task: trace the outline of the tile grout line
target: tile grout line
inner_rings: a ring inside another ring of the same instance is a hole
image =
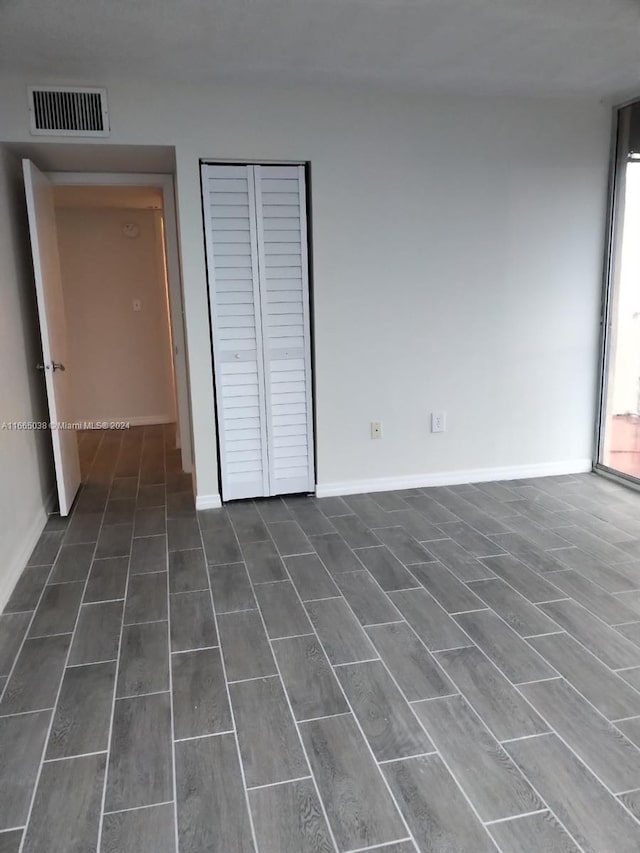
[[[244,792],[245,806],[254,849],[258,853],[259,849],[246,781],[245,771],[240,750],[236,719],[232,701],[226,667],[225,656],[219,626],[209,567],[206,555],[203,533],[198,514],[196,511],[196,521],[200,538],[201,546],[205,555],[206,571],[209,588],[209,596],[219,647],[219,651],[222,671],[229,711],[233,728],[233,734],[241,783]],[[228,520],[235,535],[235,530],[225,509],[225,516]],[[248,577],[248,572],[245,565],[245,571]],[[179,848],[176,842],[176,852]],[[252,579],[248,578],[250,583]]]
[[[96,845],[96,850],[100,851],[103,829],[108,781],[112,751],[113,730],[118,689],[118,682],[122,651],[122,643],[124,632],[125,613],[128,594],[129,582],[131,574],[130,570],[133,544],[131,539],[129,550],[125,583],[119,635],[117,647],[117,654],[113,688],[112,703],[107,742],[107,757],[99,815],[99,824]],[[136,497],[139,490],[141,457],[138,461],[138,467]],[[118,460],[124,443],[122,440],[119,451]],[[101,524],[98,541],[103,525]],[[114,469],[117,470],[118,459]]]
[[[84,583],[83,592],[78,604],[78,609],[61,673],[53,708],[44,742],[38,770],[36,776],[25,822],[25,827],[19,846],[19,853],[24,851],[27,836],[45,762],[47,752],[60,697],[65,677],[67,664],[71,653],[82,606],[82,602],[88,585],[90,573],[90,568]],[[94,559],[106,510],[106,501],[97,535],[90,566]],[[104,440],[104,436],[102,436],[97,448],[94,458],[87,475],[89,477],[94,467],[100,449]],[[103,785],[106,781],[107,768],[105,761],[105,767]],[[66,537],[69,528],[67,527],[60,546]],[[71,515],[75,517],[76,507],[72,511]],[[47,586],[46,582],[41,596],[43,596]],[[55,560],[51,570],[53,572]],[[37,607],[34,613],[34,618],[37,611]]]
[[[244,558],[243,560],[247,576],[255,597],[258,612],[266,639],[269,646],[279,680],[296,733],[300,747],[310,774],[315,793],[317,797],[334,850],[340,851],[331,825],[329,821],[324,802],[321,796],[312,766],[298,725],[295,716],[289,695],[286,689],[284,681],[273,645],[273,641],[269,637],[264,616],[260,607],[258,599],[255,595],[255,587]],[[301,604],[302,603],[284,560],[280,557],[284,572]],[[242,556],[244,557],[235,525],[231,517],[230,524]],[[244,772],[243,777],[248,803],[249,797]],[[277,553],[277,547],[271,535],[269,540],[272,541]],[[315,627],[309,620],[316,636]],[[238,748],[241,764],[242,760],[238,744]],[[305,614],[307,613],[306,608],[302,605]],[[256,839],[256,851],[259,849]],[[268,527],[266,531],[270,534]]]

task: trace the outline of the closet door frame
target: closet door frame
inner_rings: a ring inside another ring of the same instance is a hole
[[[309,483],[308,492],[315,493],[317,464],[315,435],[316,425],[316,404],[313,305],[312,238],[310,224],[310,163],[306,161],[275,161],[266,159],[246,160],[226,160],[201,158],[199,162],[204,235],[205,239],[208,300],[210,313],[210,332],[212,348],[215,414],[216,418],[216,446],[218,462],[218,479],[220,492],[223,503],[237,498],[225,496],[223,470],[226,461],[223,427],[222,383],[217,369],[220,359],[216,341],[215,318],[216,314],[214,257],[210,226],[205,205],[205,179],[204,166],[247,166],[250,200],[254,203],[256,211],[256,222],[263,219],[261,205],[256,203],[256,166],[293,166],[299,169],[301,248],[301,263],[303,282],[303,308],[306,327],[304,362],[308,380],[306,384],[307,410],[307,428]],[[266,465],[263,469],[264,496],[270,496],[270,465],[273,443],[268,434],[267,427],[270,405],[269,395],[265,393],[262,401],[264,405],[261,420],[261,434],[266,453]],[[263,377],[265,390],[270,387],[264,362],[264,343],[261,322],[259,330],[256,326],[256,341],[259,337],[258,375]],[[252,271],[253,275],[255,305],[260,307],[261,317],[263,312],[263,298],[259,285],[259,271],[257,264]],[[261,242],[256,234],[255,244],[259,260]],[[252,222],[251,228],[253,240],[255,226]]]

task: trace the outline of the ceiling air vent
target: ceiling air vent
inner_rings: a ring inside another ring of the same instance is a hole
[[[29,87],[30,130],[32,135],[100,137],[108,136],[110,131],[109,126],[106,89],[100,88],[40,86],[42,87]]]

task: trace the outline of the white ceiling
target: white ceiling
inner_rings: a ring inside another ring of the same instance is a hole
[[[640,0],[179,0],[0,0],[0,72],[26,72],[37,82],[46,75],[98,83],[111,77],[134,76],[189,82],[219,79],[343,83],[352,82],[440,91],[487,92],[505,94],[574,94],[616,96],[640,90]]]

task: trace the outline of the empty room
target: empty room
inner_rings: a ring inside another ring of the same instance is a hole
[[[0,762],[0,853],[638,853],[640,846],[640,7],[632,0],[297,0],[105,3],[26,0],[0,5]]]

